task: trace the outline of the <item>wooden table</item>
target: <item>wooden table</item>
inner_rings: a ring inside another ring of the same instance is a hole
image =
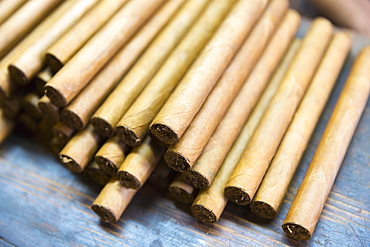
[[[361,47],[370,43],[368,39],[356,37],[354,48],[347,61],[303,158],[285,199],[278,217],[272,221],[259,219],[250,213],[249,208],[229,203],[220,220],[214,224],[207,224],[199,222],[190,215],[189,205],[185,205],[174,202],[169,196],[166,190],[160,189],[148,183],[138,193],[117,224],[113,225],[100,222],[98,217],[90,210],[90,205],[102,188],[83,176],[74,174],[60,165],[53,156],[27,138],[17,135],[11,136],[0,148],[0,246],[14,245],[19,246],[174,246],[265,246],[370,246],[370,101],[368,103],[345,159],[317,226],[313,238],[306,242],[296,241],[287,237],[281,229],[281,225],[317,146],[344,83],[347,77],[355,56]],[[302,36],[308,24],[305,20],[301,26],[298,36]]]

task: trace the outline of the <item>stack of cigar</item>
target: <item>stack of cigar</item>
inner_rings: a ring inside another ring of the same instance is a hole
[[[113,1],[81,0],[62,1],[58,0],[0,1],[0,102],[0,141],[4,140],[17,121],[49,143],[50,148],[67,168],[78,173],[85,171],[96,181],[105,186],[92,205],[92,210],[105,221],[116,222],[137,192],[148,179],[159,186],[167,187],[175,199],[191,204],[191,213],[199,220],[211,223],[218,221],[228,200],[243,205],[250,205],[251,212],[263,218],[272,219],[277,215],[286,191],[351,47],[351,37],[343,32],[334,32],[330,22],[321,18],[315,19],[303,40],[295,37],[300,24],[300,16],[289,8],[288,0],[199,0],[195,1],[177,0],[117,0]],[[293,238],[305,240],[311,237],[369,95],[370,85],[370,47],[366,47],[358,57],[303,183],[283,224],[284,231]]]

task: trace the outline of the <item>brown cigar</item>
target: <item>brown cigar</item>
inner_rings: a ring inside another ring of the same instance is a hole
[[[62,140],[56,137],[52,137],[49,143],[49,148],[52,153],[56,155],[58,155],[65,145],[66,143]]]
[[[34,134],[38,133],[38,122],[33,118],[27,114],[26,113],[22,113],[17,116],[16,121],[22,125],[20,126],[24,127],[20,129],[23,131],[27,134],[36,135]]]
[[[118,221],[137,191],[137,190],[130,189],[123,186],[121,184],[117,177],[112,177],[108,183],[105,186],[93,203],[91,209],[100,217],[102,221],[113,223]]]
[[[169,192],[173,198],[180,202],[189,204],[193,202],[197,191],[192,185],[185,181],[182,174],[179,174],[173,181],[168,188]]]
[[[196,162],[190,171],[185,176],[191,181],[196,188],[201,188],[208,187],[211,183],[228,152],[239,133],[245,123],[266,86],[293,38],[299,26],[300,18],[298,14],[294,11],[290,11],[284,19],[273,38],[267,47],[266,50],[241,89],[210,139]]]
[[[127,0],[117,0],[113,1],[100,1],[92,8],[70,29],[58,40],[50,47],[46,50],[45,55],[45,60],[47,64],[51,67],[54,72],[57,72],[96,32],[120,9]]]
[[[27,0],[10,0],[4,1],[4,0],[0,2],[0,24],[1,24],[5,21],[17,11],[23,4],[27,2]]]
[[[60,141],[60,142],[65,144],[72,138],[75,133],[75,130],[72,129],[66,125],[62,122],[57,122],[59,123],[54,124],[51,130],[51,133],[54,138],[58,138]]]
[[[25,36],[54,8],[62,1],[60,0],[33,0],[27,2],[23,5],[1,25],[0,34],[0,58],[9,52],[17,43],[21,39]]]
[[[317,18],[312,24],[302,43],[301,47],[293,61],[280,86],[243,154],[228,183],[225,188],[225,194],[229,200],[242,205],[249,204],[257,190],[282,138],[285,133],[302,98],[318,66],[332,35],[333,28],[331,23],[325,19],[321,18]]]
[[[99,165],[94,162],[93,162],[86,168],[86,172],[89,177],[96,183],[103,186],[107,184],[111,177],[112,176],[108,174],[99,167]]]
[[[211,223],[218,221],[227,203],[227,199],[224,194],[224,188],[252,135],[269,104],[287,70],[297,51],[300,46],[300,40],[296,39],[290,47],[287,53],[272,77],[266,89],[263,93],[261,97],[233,145],[223,162],[214,179],[210,185],[210,187],[200,190],[191,208],[192,215],[199,220],[204,222]]]
[[[98,1],[96,0],[86,0],[82,1],[67,1],[59,8],[66,9],[52,25],[51,25],[35,40],[9,64],[9,73],[14,82],[23,85],[28,84],[31,79],[41,70],[44,63],[44,53],[48,47],[54,43],[63,34],[80,18]]]
[[[114,55],[129,39],[144,22],[151,16],[164,0],[137,0],[130,1],[117,12],[102,29],[93,36],[53,78],[49,81],[45,87],[46,94],[56,106],[63,107],[67,105],[88,83],[93,77]]]
[[[213,37],[193,64],[150,125],[150,133],[160,141],[168,145],[177,143],[184,132],[204,102],[221,75],[227,67],[257,20],[265,8],[268,1],[239,1],[233,8]]]
[[[72,128],[77,129],[82,129],[87,125],[93,113],[104,101],[109,94],[127,71],[137,59],[159,31],[161,30],[178,8],[183,1],[176,0],[174,1],[169,1],[163,5],[133,37],[115,56],[89,84],[86,88],[84,88],[76,98],[62,111],[61,116],[62,121]]]
[[[119,121],[116,127],[117,133],[124,142],[131,146],[136,146],[140,144],[147,132],[149,125],[181,78],[190,66],[223,19],[235,1],[218,0],[211,3],[183,39],[172,52],[165,62],[158,71],[128,110]]]
[[[179,142],[171,146],[166,152],[164,156],[167,163],[171,168],[179,172],[183,172],[187,171],[192,167],[227,110],[261,55],[270,38],[283,17],[288,8],[288,0],[273,0],[264,13],[228,67],[223,74],[194,119],[184,133]]]
[[[63,165],[65,165],[69,169],[74,172],[80,173],[84,170],[93,158],[96,152],[100,146],[102,139],[97,133],[95,133],[93,128],[90,124],[87,128],[76,133],[73,137],[66,145],[59,154],[59,159]]]
[[[347,33],[339,32],[334,37],[301,103],[287,131],[261,184],[255,197],[250,205],[251,211],[255,214],[263,218],[272,219],[276,216],[284,197],[286,191],[297,167],[323,109],[335,83],[347,55],[351,47],[351,39]]]
[[[187,1],[166,26],[151,43],[144,53],[105,101],[93,115],[91,122],[99,133],[104,136],[112,136],[115,131],[115,127],[117,123],[152,77],[166,58],[188,30],[205,7],[209,1],[204,0],[198,1]]]
[[[117,173],[118,178],[125,187],[135,189],[137,190],[141,188],[148,178],[165,151],[165,148],[159,146],[152,138],[148,136],[144,140],[139,146],[134,148],[131,152],[126,158],[120,167]]]
[[[38,107],[40,111],[42,116],[49,119],[55,123],[59,122],[60,120],[60,109],[51,103],[50,99],[45,95],[39,99],[38,103]]]
[[[97,163],[103,171],[111,176],[115,175],[123,162],[129,149],[128,146],[123,143],[119,140],[117,136],[114,136],[107,140],[103,146],[98,151],[95,156],[95,163]]]
[[[323,208],[326,200],[330,192],[347,150],[363,111],[366,106],[370,91],[370,45],[362,50],[360,54],[357,58],[327,126],[303,181],[297,194],[285,219],[282,226],[285,233],[290,237],[300,240],[306,240],[310,239],[312,235]]]
[[[168,188],[169,186],[172,182],[176,174],[176,172],[170,168],[168,166],[162,157],[160,161],[158,163],[148,179],[151,183],[161,188]]]
[[[15,118],[17,116],[21,109],[21,104],[22,93],[18,93],[9,98],[2,101],[0,101],[0,109],[1,107],[3,111],[5,116],[7,116],[11,118]]]
[[[34,83],[37,95],[42,96],[44,93],[44,87],[46,83],[50,80],[53,75],[50,68],[48,67],[44,69],[37,74],[34,79]]]
[[[38,106],[38,102],[40,98],[34,93],[28,93],[22,97],[21,107],[22,107],[25,112],[26,113],[30,116],[34,118],[35,120],[39,120],[41,116]]]
[[[4,115],[3,109],[0,109],[0,143],[1,145],[10,134],[14,128],[14,121],[10,118]]]

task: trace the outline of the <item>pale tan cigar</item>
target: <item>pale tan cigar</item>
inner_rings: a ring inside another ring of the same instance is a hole
[[[99,165],[94,162],[93,162],[86,168],[86,172],[89,177],[96,183],[100,185],[106,185],[109,181],[111,177],[111,176],[104,171],[99,167]]]
[[[165,0],[136,0],[130,1],[126,4],[109,20],[107,24],[94,35],[45,86],[45,90],[47,95],[56,106],[63,107],[67,105],[88,83],[99,71],[129,39],[139,28],[155,11]]]
[[[42,117],[47,118],[56,123],[60,121],[60,109],[51,103],[50,99],[45,95],[39,99],[38,104],[39,111],[41,112]]]
[[[40,98],[34,93],[26,93],[22,98],[21,106],[25,112],[36,120],[39,120],[41,116],[41,114],[38,107],[38,102]]]
[[[64,147],[59,154],[59,159],[63,165],[64,165],[70,170],[78,173],[82,172],[93,159],[96,152],[100,146],[103,139],[96,133],[91,125],[88,125],[86,128],[76,133],[68,143]]]
[[[62,110],[61,117],[62,121],[74,129],[82,129],[87,125],[92,115],[99,106],[103,103],[105,99],[118,83],[122,77],[137,59],[148,45],[154,39],[156,35],[171,18],[184,0],[176,0],[172,1],[169,1],[163,5],[129,41],[101,71],[91,81],[72,101],[67,107]]]
[[[103,171],[111,176],[115,175],[120,167],[126,156],[129,150],[128,146],[123,143],[119,140],[117,136],[116,136],[109,138],[96,154],[95,157],[95,163],[99,165],[102,170]]]
[[[327,198],[330,192],[345,155],[363,111],[366,106],[370,91],[370,46],[366,46],[357,58],[345,85],[337,103],[310,165],[298,192],[284,221],[282,227],[285,233],[290,237],[300,240],[307,240],[311,238]]]
[[[347,33],[339,32],[334,37],[299,107],[287,131],[261,184],[255,197],[250,205],[251,211],[255,214],[263,218],[272,219],[277,215],[284,197],[284,196],[309,140],[334,85],[348,53],[351,47],[351,38]]]
[[[113,91],[93,115],[91,122],[99,133],[104,136],[112,136],[115,131],[115,126],[122,116],[128,109],[170,53],[186,33],[205,8],[209,1],[207,0],[201,0],[199,1],[187,1],[166,26],[157,36],[124,78],[119,83]]]
[[[296,39],[291,45],[284,58],[272,77],[268,85],[240,133],[219,169],[215,178],[208,188],[201,189],[191,207],[192,215],[199,220],[209,223],[214,223],[219,219],[227,203],[227,199],[224,194],[224,188],[252,135],[269,104],[286,72],[297,51],[300,46],[300,40]]]
[[[273,0],[264,13],[238,52],[213,89],[197,114],[178,142],[170,147],[166,152],[164,156],[167,163],[171,168],[177,171],[182,172],[188,171],[192,167],[206,145],[212,134],[228,109],[232,102],[255,65],[276,29],[288,8],[288,1],[284,0]]]
[[[195,194],[197,191],[193,186],[186,181],[184,179],[182,174],[178,174],[171,184],[170,185],[168,189],[172,197],[178,201],[184,203],[190,203],[194,202]]]
[[[206,99],[208,95],[228,65],[251,30],[254,24],[265,8],[268,1],[239,1],[230,12],[213,37],[193,64],[150,125],[150,133],[162,142],[168,145],[178,142],[184,132]]]
[[[4,113],[3,109],[0,109],[0,144],[2,144],[5,140],[11,133],[14,128],[14,121],[10,118],[4,115]]]
[[[212,135],[200,156],[190,171],[186,175],[187,179],[191,181],[196,188],[201,188],[208,187],[211,183],[228,152],[239,133],[259,99],[284,54],[292,40],[299,26],[300,18],[298,14],[294,11],[289,11],[267,47],[264,53],[253,70],[245,83],[232,103],[230,107]]]
[[[324,18],[318,18],[313,21],[311,26],[303,41],[299,51],[293,61],[280,86],[243,154],[237,166],[225,188],[225,194],[229,200],[242,205],[248,205],[255,194],[270,163],[278,147],[309,84],[319,64],[329,42],[332,36],[333,28],[332,24]]]
[[[117,222],[120,218],[122,214],[129,204],[134,196],[136,194],[137,190],[127,188],[121,185],[121,184],[117,177],[112,177],[108,183],[105,186],[93,203],[91,207],[94,212],[100,217],[102,221],[113,223]]]
[[[62,122],[57,122],[59,123],[54,124],[52,128],[51,129],[51,134],[53,138],[58,138],[60,142],[65,144],[72,138],[75,133],[75,130],[72,129],[66,125]]]
[[[44,53],[48,47],[54,43],[61,36],[78,20],[99,0],[72,1],[74,0],[62,3],[70,6],[67,11],[60,15],[57,21],[56,21],[45,30],[43,34],[26,49],[17,56],[9,65],[9,73],[14,82],[23,85],[28,84],[31,79],[42,69],[44,62]]]
[[[176,172],[170,168],[168,166],[162,157],[161,159],[156,166],[148,179],[151,183],[161,188],[165,188],[167,189],[172,182],[176,174]]]
[[[1,24],[5,21],[17,11],[23,4],[27,2],[27,0],[2,0],[0,3],[0,24]]]
[[[54,72],[57,72],[62,66],[68,62],[73,55],[106,23],[123,5],[128,0],[116,0],[112,1],[100,1],[91,9],[70,29],[59,39],[50,47],[45,51],[45,60],[47,64],[51,67]]]
[[[53,75],[53,74],[50,68],[48,67],[44,69],[37,74],[34,79],[35,89],[36,87],[36,92],[39,96],[43,96],[44,92],[44,87],[46,83],[50,80]]]
[[[219,25],[235,1],[216,0],[209,5],[183,39],[171,53],[165,62],[151,80],[125,114],[121,118],[116,127],[117,133],[124,142],[131,146],[136,146],[140,144],[147,132],[149,125],[179,81]]]
[[[17,43],[21,39],[25,36],[54,8],[62,1],[60,0],[33,0],[27,2],[23,5],[11,16],[3,23],[1,24],[0,33],[0,58],[9,52]]]
[[[147,136],[141,144],[133,149],[127,156],[121,165],[117,173],[118,178],[125,187],[135,189],[137,190],[141,188],[148,178],[161,158],[165,150],[165,148],[158,145],[151,137]]]

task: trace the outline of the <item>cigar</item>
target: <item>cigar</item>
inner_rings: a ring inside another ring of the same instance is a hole
[[[49,143],[49,148],[52,153],[56,155],[58,155],[62,149],[63,149],[66,144],[65,142],[57,137],[52,137]]]
[[[170,168],[168,166],[162,157],[152,172],[149,178],[148,179],[151,183],[161,188],[168,188],[172,182],[176,174],[176,172]]]
[[[190,66],[230,9],[234,1],[228,1],[221,0],[211,2],[204,12],[172,52],[158,71],[128,110],[119,121],[116,127],[116,131],[122,141],[131,146],[138,146],[146,135],[149,125],[161,108],[170,94],[181,78]]]
[[[96,163],[100,166],[101,170],[111,176],[115,175],[120,167],[126,156],[129,150],[128,146],[123,143],[119,140],[117,136],[114,136],[107,140],[103,146],[98,151],[95,156],[95,163]]]
[[[171,196],[175,199],[180,202],[189,204],[193,202],[197,191],[192,185],[185,181],[182,174],[178,174],[171,184],[170,185],[168,189]]]
[[[62,121],[72,128],[77,129],[82,129],[87,125],[92,115],[114,88],[127,71],[137,59],[152,40],[168,21],[178,8],[183,1],[177,0],[173,1],[169,1],[162,6],[131,39],[115,56],[89,84],[67,107],[62,110],[61,117]]]
[[[238,161],[263,115],[282,80],[301,43],[300,39],[295,39],[288,50],[272,77],[250,116],[223,162],[210,186],[201,190],[200,191],[191,207],[192,215],[199,220],[204,222],[211,223],[218,221],[227,203],[227,199],[224,194],[224,188],[238,162]]]
[[[134,148],[121,165],[117,173],[118,178],[125,187],[137,190],[141,188],[148,178],[162,156],[165,150],[165,149],[157,144],[152,138],[148,136],[144,140],[139,146]]]
[[[10,118],[4,115],[4,113],[3,109],[0,109],[0,144],[2,144],[5,140],[11,133],[14,128],[14,121]]]
[[[266,6],[268,1],[239,1],[232,9],[213,37],[208,43],[181,81],[175,90],[168,99],[152,122],[149,128],[150,133],[163,143],[170,145],[178,142],[180,138],[206,99],[211,90],[234,56]]]
[[[52,126],[51,133],[53,138],[58,138],[61,143],[64,143],[63,146],[72,138],[75,133],[75,130],[72,129],[66,125],[62,122],[58,122]]]
[[[263,218],[272,219],[276,216],[282,203],[284,196],[310,138],[313,132],[328,98],[332,90],[349,51],[351,47],[351,37],[346,33],[338,32],[333,38],[313,79],[287,131],[261,184],[254,199],[250,204],[250,208],[253,213]]]
[[[150,1],[142,0],[130,1],[125,5],[109,20],[107,24],[94,35],[69,61],[45,86],[46,95],[51,99],[52,103],[59,107],[64,107],[79,93],[98,72],[130,38],[136,31],[155,11],[158,7],[162,4],[163,0],[154,0]]]
[[[72,56],[105,24],[128,0],[116,0],[114,1],[100,1],[94,6],[70,29],[58,40],[50,47],[46,50],[45,55],[45,61],[51,68],[55,72],[61,69],[65,63],[69,61]]]
[[[330,192],[347,150],[363,111],[366,106],[370,91],[370,45],[362,50],[357,58],[332,114],[303,181],[298,192],[284,221],[282,227],[285,233],[290,237],[300,240],[306,240],[310,239],[312,235],[323,208],[326,200]]]
[[[100,166],[94,162],[93,162],[86,168],[86,172],[89,177],[96,183],[103,186],[107,184],[111,177],[112,176],[108,174],[100,168]]]
[[[54,8],[62,1],[60,0],[31,0],[33,1],[28,1],[24,4],[12,15],[3,23],[1,24],[0,35],[0,58],[9,52],[17,43],[21,39],[25,36]]]
[[[298,14],[294,11],[289,11],[270,42],[265,51],[241,89],[239,91],[231,105],[207,143],[195,163],[185,175],[188,180],[191,181],[196,188],[202,188],[210,186],[218,170],[232,145],[259,99],[284,54],[285,53],[299,26],[300,18]]]
[[[98,1],[96,0],[85,0],[83,1],[66,1],[60,8],[66,11],[61,12],[58,18],[35,40],[10,63],[8,68],[11,77],[14,82],[25,86],[42,68],[44,64],[44,53],[48,47],[54,43],[62,35],[79,19]]]
[[[104,102],[93,115],[91,122],[99,133],[104,136],[112,136],[115,132],[115,126],[123,115],[128,109],[170,53],[182,38],[205,8],[209,1],[204,0],[198,1],[186,1],[182,7],[152,42],[145,52],[122,80]]]
[[[54,123],[48,119],[44,118],[42,118],[38,121],[37,126],[37,132],[38,134],[36,138],[36,141],[40,141],[41,143],[46,145],[49,146],[52,139],[52,128],[54,125]]]
[[[129,204],[134,196],[136,194],[137,190],[130,189],[125,187],[121,185],[117,177],[112,177],[108,183],[105,186],[93,203],[91,207],[94,213],[95,213],[100,217],[102,221],[113,223],[117,222],[120,218],[122,214]]]
[[[56,123],[60,121],[60,109],[51,103],[50,99],[45,95],[42,97],[41,97],[38,103],[38,107],[41,113],[41,115],[45,118],[47,118]]]
[[[4,0],[0,2],[0,24],[2,24],[4,22],[18,10],[23,4],[27,2],[27,0],[10,0],[4,1]]]
[[[36,94],[40,96],[40,97],[44,95],[44,87],[49,80],[50,80],[53,75],[52,71],[51,71],[50,67],[46,67],[46,68],[42,70],[36,75],[34,79],[34,83],[36,90]]]
[[[274,97],[249,143],[231,177],[225,188],[225,195],[230,200],[241,205],[248,205],[255,194],[270,163],[278,147],[309,84],[317,68],[331,38],[333,29],[332,24],[324,18],[317,18],[313,22],[305,37],[299,50]]]
[[[93,128],[90,124],[87,128],[76,133],[73,137],[66,145],[59,154],[59,159],[63,165],[64,165],[70,170],[74,172],[78,173],[82,172],[93,159],[96,152],[101,145],[102,139],[97,133],[95,133]]]
[[[25,113],[22,113],[17,116],[17,122],[21,124],[23,126],[22,131],[25,131],[26,134],[36,135],[34,134],[38,133],[38,122],[31,116]]]
[[[211,92],[200,110],[182,136],[178,143],[171,146],[166,152],[164,156],[167,163],[171,168],[179,172],[183,172],[187,171],[192,167],[206,145],[209,139],[237,94],[258,60],[275,30],[288,8],[288,0],[273,0],[264,13],[242,46]]]
[[[1,107],[3,111],[5,116],[7,116],[11,118],[15,118],[18,114],[20,112],[21,104],[20,105],[21,101],[22,94],[20,91],[19,93],[12,96],[11,97],[0,102],[0,109]]]
[[[40,98],[35,93],[29,92],[31,93],[28,93],[22,97],[21,107],[22,107],[25,113],[32,117],[36,120],[39,120],[41,116],[38,106],[38,102]]]

